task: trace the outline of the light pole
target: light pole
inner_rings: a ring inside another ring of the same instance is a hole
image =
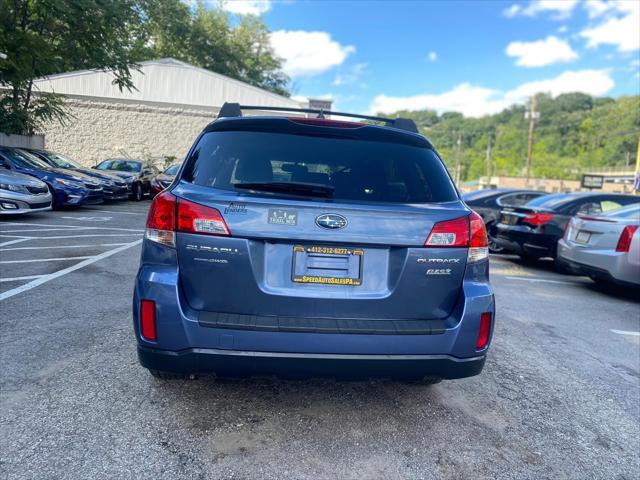
[[[532,95],[530,103],[530,108],[525,114],[525,119],[529,119],[528,140],[527,160],[526,165],[526,187],[529,187],[531,168],[532,159],[533,137],[534,128],[535,122],[540,116],[539,112],[536,112],[536,96]]]

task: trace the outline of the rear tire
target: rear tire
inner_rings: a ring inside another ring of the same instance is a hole
[[[162,380],[186,380],[191,379],[191,380],[196,378],[196,374],[186,374],[167,372],[151,369],[149,369],[150,374],[155,378]]]
[[[495,243],[494,236],[493,238],[490,234],[488,237],[488,245],[489,251],[490,253],[499,254],[504,252],[505,248],[500,246]]]
[[[136,201],[141,201],[143,198],[143,194],[142,185],[139,183],[134,183],[133,185],[132,192],[133,200]]]

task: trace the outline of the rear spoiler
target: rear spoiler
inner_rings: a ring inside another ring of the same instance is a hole
[[[265,111],[284,112],[307,113],[316,114],[318,118],[324,118],[325,115],[337,116],[361,119],[383,123],[387,126],[413,133],[419,133],[418,129],[415,123],[412,119],[404,118],[388,118],[349,113],[329,111],[320,109],[279,107],[263,106],[248,106],[235,103],[225,102],[219,111],[218,118],[225,118],[242,117],[242,110],[252,110]]]

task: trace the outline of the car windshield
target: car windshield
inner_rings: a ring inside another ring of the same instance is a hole
[[[82,168],[82,166],[76,162],[66,157],[61,156],[61,155],[49,152],[43,152],[43,154],[58,166],[62,168]]]
[[[602,214],[601,216],[606,217],[612,217],[630,219],[636,219],[640,221],[640,203],[636,203],[623,207],[611,210],[607,212]]]
[[[431,149],[393,143],[369,141],[358,139],[282,134],[278,133],[233,131],[229,132],[209,132],[203,136],[191,155],[184,173],[184,179],[203,186],[246,192],[250,190],[264,194],[296,193],[311,197],[330,196],[335,200],[398,203],[419,203],[452,201],[459,198],[441,161]]]
[[[6,156],[14,163],[20,167],[30,169],[40,169],[47,170],[52,168],[44,162],[33,155],[26,152],[14,150],[15,149],[2,149],[0,151]]]
[[[141,162],[125,160],[105,160],[96,166],[97,169],[102,170],[113,170],[127,172],[140,172],[142,167]]]
[[[169,175],[176,175],[180,167],[180,164],[176,164],[171,166],[164,171],[164,174]]]

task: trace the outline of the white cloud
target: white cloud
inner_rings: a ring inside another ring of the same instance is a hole
[[[428,60],[432,62],[433,62],[437,61],[438,57],[437,53],[434,51],[432,51],[428,53]]]
[[[506,17],[510,18],[514,17],[520,13],[521,13],[522,9],[521,5],[516,4],[512,4],[511,6],[503,11],[503,13]]]
[[[561,25],[557,30],[558,33],[566,33],[568,31],[568,27],[565,25]]]
[[[385,113],[393,113],[400,110],[409,110],[432,109],[441,113],[447,111],[457,111],[462,113],[466,116],[476,117],[497,112],[507,107],[508,103],[502,98],[499,91],[469,84],[463,83],[446,92],[439,94],[425,94],[406,97],[394,97],[383,95],[376,96],[370,107],[370,114]]]
[[[345,72],[339,72],[332,83],[335,86],[351,85],[357,83],[360,79],[362,75],[366,73],[368,67],[368,63],[359,63],[354,65],[349,69]],[[366,85],[361,83],[361,86],[366,86]]]
[[[272,4],[271,0],[223,0],[219,2],[220,8],[232,13],[240,15],[260,15],[268,12],[271,8]]]
[[[516,4],[511,5],[511,6],[503,11],[503,14],[509,18],[517,16],[525,16],[534,17],[541,13],[550,13],[553,20],[563,20],[569,18],[578,3],[578,0],[531,0],[526,7]]]
[[[433,109],[441,113],[447,111],[458,111],[469,117],[477,117],[498,112],[515,103],[524,103],[530,95],[541,92],[550,93],[554,96],[565,93],[578,91],[601,97],[614,87],[614,82],[607,71],[601,70],[582,70],[580,71],[566,71],[554,78],[524,83],[511,90],[504,91],[463,83],[446,92],[438,94],[432,94],[428,93],[405,97],[394,97],[383,95],[376,96],[369,107],[370,114],[383,113],[393,113],[399,110],[410,110]]]
[[[333,40],[328,33],[317,31],[293,31],[279,30],[270,34],[270,41],[276,55],[284,59],[283,70],[292,77],[317,75],[343,63],[349,55],[355,52],[355,47],[350,45],[345,46]]]
[[[604,15],[604,20],[599,24],[585,29],[580,32],[581,36],[587,39],[587,47],[594,48],[603,44],[607,44],[616,46],[618,51],[625,52],[632,51],[640,49],[640,2],[634,1],[626,2],[613,2],[607,3],[608,8],[599,12],[598,16]]]
[[[589,18],[595,18],[601,15],[610,9],[611,7],[610,3],[606,1],[600,0],[588,0],[582,5],[587,11]]]
[[[527,82],[505,93],[505,97],[511,103],[521,101],[534,94],[540,92],[549,93],[554,96],[570,92],[581,92],[596,96],[602,96],[607,93],[614,87],[615,83],[607,70],[580,70],[578,71],[566,71],[555,78],[537,81]]]
[[[506,55],[517,58],[516,64],[520,66],[529,67],[539,67],[558,63],[567,62],[577,59],[578,55],[571,47],[569,43],[554,36],[548,36],[546,39],[532,42],[524,42],[516,41],[509,43],[506,49]]]

